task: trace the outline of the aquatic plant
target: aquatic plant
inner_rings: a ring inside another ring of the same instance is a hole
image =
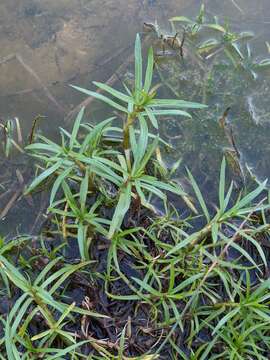
[[[43,143],[30,144],[26,149],[39,152],[37,156],[45,161],[46,170],[39,175],[29,187],[28,191],[32,191],[37,185],[53,174],[58,173],[58,177],[54,184],[51,197],[51,206],[58,189],[66,178],[77,172],[77,167],[86,174],[85,181],[81,183],[82,190],[80,194],[81,205],[85,203],[88,190],[88,176],[93,183],[93,176],[98,183],[104,178],[116,187],[118,202],[109,229],[108,237],[112,238],[115,232],[119,229],[126,214],[131,205],[132,199],[137,199],[142,206],[151,207],[146,195],[151,193],[165,200],[166,196],[165,191],[169,191],[181,196],[184,192],[179,184],[175,184],[171,182],[164,183],[154,176],[146,173],[146,168],[156,149],[159,142],[158,136],[154,137],[149,134],[148,125],[146,119],[152,124],[154,128],[158,129],[158,123],[156,116],[174,115],[191,117],[189,113],[180,109],[184,108],[199,109],[206,106],[197,103],[180,100],[160,99],[156,98],[156,88],[151,88],[153,68],[153,49],[148,50],[148,61],[144,84],[142,80],[142,65],[141,42],[138,34],[135,44],[135,87],[132,91],[126,88],[127,95],[104,84],[94,82],[97,86],[112,95],[118,102],[98,93],[74,86],[73,87],[108,104],[114,108],[126,114],[127,118],[122,129],[117,129],[123,135],[122,146],[125,153],[120,153],[119,149],[111,150],[88,148],[93,146],[92,142],[98,146],[105,131],[110,131],[108,125],[112,123],[113,118],[104,121],[86,134],[82,145],[77,139],[84,111],[83,107],[76,120],[71,134],[61,130],[62,142],[62,147],[42,137]],[[85,230],[80,226],[80,238],[79,243],[85,242],[82,237]],[[135,131],[133,124],[139,122],[139,132]],[[77,218],[83,219],[82,213],[77,210]],[[84,246],[80,245],[81,255],[84,259],[82,250]],[[66,196],[68,187],[64,185]],[[94,184],[90,184],[90,188],[95,188]],[[153,137],[152,143],[148,140]],[[68,205],[72,207],[71,201]]]
[[[18,118],[14,118],[16,119],[9,119],[5,121],[0,121],[0,132],[2,139],[2,143],[4,154],[7,158],[8,157],[10,156],[11,150],[12,148],[16,148],[18,150],[22,153],[24,152],[22,148],[22,142],[23,142],[20,123]]]
[[[0,358],[9,360],[43,358],[48,359],[134,359],[150,360],[159,358],[170,359],[267,359],[269,354],[269,294],[270,283],[267,279],[269,256],[269,200],[265,190],[266,182],[260,183],[250,191],[235,193],[233,183],[226,178],[226,160],[222,160],[218,190],[218,204],[210,207],[206,196],[189,169],[185,170],[192,192],[184,191],[180,183],[170,179],[179,162],[169,171],[161,156],[162,147],[167,145],[158,135],[148,131],[151,125],[157,133],[160,116],[191,116],[185,109],[203,109],[207,107],[194,102],[156,98],[158,90],[152,83],[154,61],[153,50],[149,49],[145,80],[142,79],[142,60],[140,39],[137,35],[135,46],[135,89],[125,88],[126,94],[101,83],[94,83],[111,97],[77,87],[81,91],[102,101],[126,116],[122,128],[113,125],[114,117],[105,120],[94,126],[84,121],[84,107],[79,113],[70,132],[60,127],[60,145],[41,135],[25,149],[38,161],[37,175],[28,187],[26,194],[39,190],[41,186],[48,186],[51,190],[46,226],[40,236],[0,240],[0,274],[4,290],[0,294],[11,303],[6,312],[0,318],[3,330],[0,334]],[[168,198],[168,193],[179,199],[179,211]],[[156,211],[155,200],[160,198],[163,211]],[[203,23],[203,13],[197,22]]]

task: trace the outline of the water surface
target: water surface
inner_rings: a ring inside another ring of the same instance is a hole
[[[39,130],[48,137],[57,138],[58,126],[72,126],[72,119],[69,115],[85,97],[77,93],[68,86],[71,83],[90,88],[93,80],[105,81],[110,78],[132,53],[135,34],[142,31],[142,22],[157,22],[165,33],[171,33],[168,18],[179,15],[195,17],[200,7],[201,1],[148,0],[2,0],[0,6],[0,116],[2,120],[18,117],[26,141],[33,120],[38,113],[46,117],[39,123]],[[211,193],[216,184],[215,180],[227,140],[218,124],[218,120],[226,108],[230,106],[229,120],[233,124],[236,140],[244,162],[252,169],[258,178],[262,179],[270,176],[269,169],[270,150],[269,139],[270,131],[269,72],[264,72],[254,81],[246,74],[242,74],[237,81],[217,71],[214,76],[213,92],[203,99],[200,88],[202,74],[193,63],[186,63],[184,68],[179,68],[179,58],[164,60],[160,68],[164,80],[174,79],[179,95],[187,100],[195,99],[199,101],[205,100],[209,107],[208,112],[195,114],[193,120],[175,119],[170,118],[163,122],[161,127],[163,136],[175,146],[175,151],[165,156],[169,164],[183,157],[183,164],[189,166],[202,183],[205,192]],[[207,17],[217,16],[221,22],[229,21],[234,31],[251,30],[257,35],[249,42],[255,60],[269,56],[265,42],[270,40],[270,8],[268,0],[259,0],[255,2],[251,0],[209,0],[205,1]],[[14,151],[8,161],[1,155],[2,172],[1,177],[0,210],[4,210],[9,202],[13,204],[9,212],[2,220],[0,229],[2,234],[31,231],[38,212],[42,207],[42,199],[37,195],[38,200],[26,199],[19,196],[13,203],[12,198],[19,182],[18,169],[27,182],[31,174],[25,170],[31,167],[18,152]],[[93,102],[87,111],[90,120],[94,122],[101,120],[106,111],[99,103]],[[178,178],[184,183],[184,165],[177,174]],[[162,92],[162,96],[174,96],[165,85]],[[123,79],[127,78],[132,68],[128,68],[126,73],[117,75]],[[156,81],[161,81],[157,74]]]

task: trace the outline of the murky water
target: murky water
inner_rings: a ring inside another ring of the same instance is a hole
[[[4,120],[16,117],[20,120],[25,140],[27,138],[34,117],[38,114],[46,116],[39,124],[40,130],[48,136],[56,138],[59,126],[70,126],[72,122],[69,115],[84,98],[69,87],[70,82],[88,88],[93,80],[106,81],[132,53],[135,34],[142,31],[143,21],[157,22],[165,33],[171,30],[168,21],[171,16],[183,15],[193,17],[197,15],[201,2],[196,0],[15,0],[1,0],[0,8],[0,118]],[[168,155],[168,162],[183,157],[183,164],[189,166],[204,182],[206,191],[213,187],[213,179],[217,171],[226,141],[217,121],[227,107],[232,107],[228,117],[234,128],[236,140],[244,160],[253,170],[259,178],[270,177],[269,163],[270,155],[269,139],[270,131],[270,114],[269,95],[270,75],[267,71],[258,75],[256,83],[245,74],[236,82],[220,75],[218,71],[213,76],[215,93],[209,92],[204,100],[210,105],[207,113],[200,113],[192,120],[170,119],[162,124],[163,135],[175,145],[176,151]],[[268,0],[205,0],[207,16],[216,15],[222,22],[228,19],[234,31],[251,30],[257,35],[249,42],[255,59],[270,56],[264,43],[270,39],[270,8]],[[14,205],[3,219],[0,228],[2,234],[7,234],[17,226],[15,232],[30,231],[37,213],[31,205],[31,199],[12,198],[20,177],[17,170],[27,179],[25,160],[14,151],[9,162],[5,162],[1,152],[3,163],[1,174],[3,189],[0,189],[0,212],[10,203]],[[160,67],[161,74],[165,80],[175,77],[178,91],[181,96],[188,100],[194,99],[202,101],[202,95],[199,90],[203,73],[196,71],[196,65],[191,64],[177,73],[180,59],[170,60]],[[92,121],[97,121],[102,118],[104,110],[101,104],[93,102],[87,110]],[[165,85],[163,92],[165,96],[172,95]],[[181,177],[182,167],[177,175]],[[11,191],[4,195],[10,186]]]

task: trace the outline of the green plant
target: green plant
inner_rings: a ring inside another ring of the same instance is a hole
[[[150,145],[149,140],[152,136],[148,132],[147,118],[157,130],[158,126],[156,116],[173,115],[191,116],[187,112],[179,109],[192,108],[196,109],[205,108],[205,105],[180,100],[156,99],[156,87],[151,88],[154,62],[152,48],[148,54],[148,61],[144,83],[142,79],[142,59],[140,38],[137,34],[135,46],[135,87],[132,91],[126,88],[127,94],[122,93],[104,84],[94,82],[101,89],[112,95],[118,102],[96,92],[89,91],[78,87],[73,87],[108,104],[118,110],[125,113],[127,118],[122,130],[124,155],[119,148],[113,151],[108,148],[104,149],[102,140],[105,132],[116,129],[109,126],[113,118],[104,121],[93,128],[87,127],[88,132],[81,145],[77,138],[81,125],[84,109],[81,110],[76,120],[71,135],[61,128],[62,146],[56,144],[40,136],[44,143],[31,144],[26,149],[38,152],[35,156],[40,159],[45,161],[47,169],[38,176],[28,188],[28,193],[50,176],[57,173],[58,177],[53,186],[51,197],[51,205],[57,191],[65,178],[72,178],[76,181],[80,179],[76,174],[77,168],[86,175],[83,187],[85,200],[88,189],[88,184],[91,191],[95,188],[94,179],[101,181],[105,179],[118,188],[118,202],[109,228],[108,237],[112,238],[115,232],[119,230],[123,220],[131,205],[132,200],[139,198],[140,204],[150,207],[149,202],[146,197],[147,193],[153,194],[165,200],[166,196],[164,191],[169,191],[181,195],[185,195],[179,184],[164,183],[153,176],[146,175],[146,168],[159,143],[158,136]],[[86,229],[82,230],[82,220],[79,221],[78,241],[80,245],[81,255],[85,259],[82,242],[85,242],[85,233]],[[139,137],[136,137],[137,133],[133,126],[137,120],[140,124]],[[76,216],[80,218],[79,211]]]
[[[189,18],[182,16],[177,16],[170,19],[174,31],[176,31],[175,24],[184,24],[184,30],[185,32],[192,42],[196,41],[195,46],[196,52],[200,55],[207,55],[206,58],[208,59],[223,51],[227,57],[235,65],[235,56],[239,56],[238,51],[238,44],[244,41],[251,39],[254,35],[252,32],[247,32],[247,31],[238,33],[231,31],[230,27],[228,22],[223,25],[219,23],[217,17],[210,23],[206,21],[205,9],[203,4],[195,21]],[[204,41],[204,33],[206,33],[207,39]],[[209,30],[212,32],[209,39]]]
[[[181,184],[171,179],[180,163],[178,159],[170,170],[160,154],[164,141],[149,131],[151,125],[158,132],[158,116],[190,116],[184,109],[202,109],[206,107],[192,101],[156,99],[157,87],[152,85],[154,59],[152,48],[148,53],[148,61],[144,82],[140,39],[137,35],[135,46],[135,87],[131,90],[125,87],[125,94],[104,84],[95,83],[100,90],[107,92],[111,97],[76,87],[79,90],[104,102],[125,115],[123,128],[113,126],[114,118],[109,118],[94,126],[84,122],[84,107],[79,113],[70,132],[60,127],[61,144],[55,143],[39,134],[38,141],[26,147],[39,162],[37,176],[28,187],[27,194],[44,185],[52,187],[46,227],[40,236],[0,240],[1,299],[12,299],[11,308],[0,319],[3,330],[0,341],[1,358],[10,360],[39,358],[50,359],[102,359],[151,360],[161,357],[171,359],[231,359],[268,359],[270,345],[269,328],[270,320],[268,267],[269,257],[269,200],[265,193],[266,182],[259,182],[255,189],[235,192],[233,183],[227,181],[225,158],[221,164],[217,200],[214,206],[210,206],[207,195],[187,168],[186,173],[190,191],[183,191]],[[190,26],[194,36],[206,26],[203,7],[199,16]],[[220,29],[216,21],[214,30],[222,33],[231,45],[236,39],[228,28]],[[176,195],[181,203],[179,211],[167,198],[167,192]],[[155,209],[155,199],[161,200],[163,212]]]
[[[163,99],[156,98],[157,92],[157,86],[152,87],[153,70],[154,62],[153,48],[149,48],[147,67],[144,82],[143,79],[143,73],[141,47],[141,43],[139,35],[137,35],[135,45],[135,82],[134,89],[130,90],[125,86],[126,94],[118,91],[105,84],[94,82],[96,86],[113,96],[118,102],[96,92],[90,91],[76,86],[72,86],[76,89],[86,94],[94,97],[104,102],[118,110],[126,114],[127,118],[123,128],[123,147],[126,152],[127,150],[126,156],[128,157],[128,150],[130,149],[129,130],[138,118],[140,122],[145,117],[151,122],[154,128],[158,129],[158,122],[155,116],[176,115],[190,117],[190,114],[185,111],[179,109],[193,108],[198,109],[205,108],[205,105],[181,100]],[[129,158],[127,163],[131,162]]]
[[[22,153],[24,152],[22,148],[22,143],[23,141],[21,131],[20,123],[18,118],[14,118],[16,119],[9,119],[4,122],[0,122],[0,128],[2,135],[3,138],[2,143],[3,150],[6,157],[10,156],[11,149],[14,147]],[[15,141],[15,138],[17,138],[17,141]]]
[[[68,305],[56,300],[53,296],[70,275],[89,263],[80,263],[76,265],[68,265],[49,275],[50,270],[59,262],[59,258],[52,261],[44,268],[36,278],[33,283],[19,272],[5,257],[0,256],[0,265],[2,270],[11,282],[22,291],[22,295],[17,299],[5,322],[5,336],[4,338],[8,359],[13,360],[21,358],[22,350],[17,349],[23,347],[26,354],[37,354],[45,352],[52,355],[47,358],[52,360],[58,356],[63,355],[81,345],[75,342],[75,335],[63,330],[63,326],[69,321],[75,321],[71,314],[78,313],[93,316],[103,316],[77,307],[74,304]],[[29,338],[27,330],[33,319],[40,314],[48,329]],[[63,349],[55,349],[51,346],[58,335],[63,341],[67,347]],[[57,312],[60,312],[61,316],[56,320]],[[43,347],[46,343],[46,349]]]

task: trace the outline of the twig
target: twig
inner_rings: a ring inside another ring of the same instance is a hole
[[[235,0],[231,0],[233,5],[242,13],[240,14],[244,14],[244,12],[236,2]]]
[[[40,78],[37,74],[30,66],[25,63],[21,56],[15,53],[16,54],[11,54],[1,60],[0,61],[0,65],[1,65],[14,59],[16,59],[32,77],[34,77],[37,82],[39,83],[47,97],[58,109],[60,112],[65,114],[66,112],[65,108],[60,104],[50,92],[48,88],[44,85]]]
[[[20,190],[22,189],[18,189],[12,196],[10,200],[8,202],[4,209],[2,211],[0,215],[0,219],[3,219],[8,213],[16,201],[19,197],[22,191]]]

